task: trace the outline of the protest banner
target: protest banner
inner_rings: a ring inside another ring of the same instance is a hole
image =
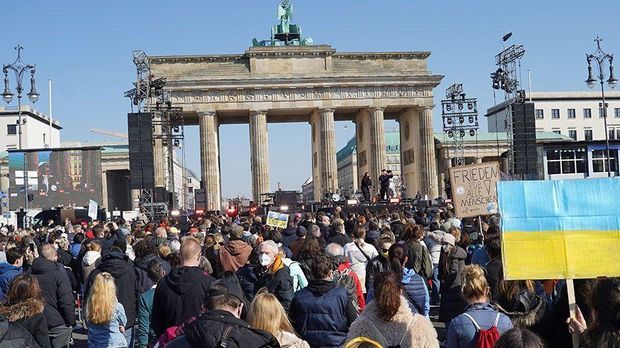
[[[89,200],[88,212],[88,216],[93,220],[97,220],[98,212],[98,203],[93,200]]]
[[[614,178],[602,179],[530,181],[502,181],[497,184],[502,233],[502,246],[504,278],[511,280],[534,279],[572,279],[620,276],[620,265],[617,261],[617,257],[620,253],[620,201],[616,198],[614,193],[620,192],[620,179]]]
[[[472,217],[497,213],[497,197],[496,184],[499,180],[500,176],[499,166],[497,162],[490,162],[478,164],[454,167],[450,168],[450,182],[452,190],[452,198],[456,213],[459,218]]]
[[[267,220],[266,224],[273,227],[278,228],[286,228],[288,224],[288,218],[289,218],[288,214],[273,211],[269,211],[267,216]]]

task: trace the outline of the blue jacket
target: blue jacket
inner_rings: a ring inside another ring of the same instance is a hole
[[[403,268],[402,282],[404,294],[403,295],[408,301],[408,305],[412,312],[426,316],[428,319],[430,312],[430,296],[425,281],[421,276],[411,269]],[[370,288],[365,302],[368,303],[374,298],[374,289]]]
[[[4,300],[7,293],[10,285],[13,279],[24,272],[21,267],[17,267],[7,263],[0,263],[0,300]]]
[[[355,318],[355,310],[350,302],[348,293],[345,288],[335,286],[334,281],[312,280],[307,287],[297,292],[291,302],[289,314],[296,332],[313,347],[341,347],[345,342],[349,326]],[[350,312],[353,308],[353,318]]]
[[[97,325],[87,321],[88,331],[88,339],[89,347],[116,348],[127,347],[128,345],[124,334],[119,331],[119,326],[125,326],[127,323],[127,318],[123,306],[120,302],[117,302],[110,322],[107,324],[101,324]]]
[[[475,339],[477,330],[471,320],[463,314],[453,318],[448,327],[447,336],[447,348],[473,348],[477,345]],[[499,312],[495,310],[493,306],[487,303],[477,303],[467,307],[465,313],[469,314],[477,323],[481,329],[486,330],[492,327],[496,319]],[[505,315],[500,313],[497,328],[500,335],[507,331],[513,327],[511,320]]]
[[[154,286],[143,293],[139,298],[138,303],[138,307],[136,341],[136,348],[146,348],[150,342],[155,339],[155,333],[150,327],[150,317],[152,312],[153,302],[155,291],[155,286]]]

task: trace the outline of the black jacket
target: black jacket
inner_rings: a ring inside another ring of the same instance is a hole
[[[257,291],[264,287],[268,290],[268,292],[276,296],[286,311],[288,310],[294,294],[293,289],[293,283],[288,266],[283,265],[283,267],[278,270],[273,274],[263,271],[263,267],[258,267],[255,269],[257,273],[257,282],[255,286],[255,291]]]
[[[48,333],[48,329],[44,314],[43,315],[45,305],[42,301],[34,299],[29,299],[10,306],[0,306],[0,316],[7,318],[10,322],[19,324],[31,334],[39,346],[43,348],[47,348],[51,347]]]
[[[367,291],[373,288],[374,281],[375,275],[379,274],[379,273],[392,270],[389,261],[382,255],[378,255],[378,256],[370,260],[367,265],[366,270],[366,287]]]
[[[336,243],[344,247],[344,245],[349,243],[352,242],[351,238],[345,234],[337,233],[335,235],[331,236],[328,240],[328,244],[335,243]]]
[[[44,301],[48,306],[45,307],[44,314],[49,328],[65,325],[70,327],[75,324],[75,304],[70,281],[63,265],[57,262],[51,261],[39,256],[39,258],[34,259],[31,269],[32,274],[37,278],[42,291]]]
[[[136,318],[138,293],[137,292],[135,276],[132,262],[129,259],[127,255],[118,251],[110,251],[102,257],[100,264],[91,272],[85,285],[84,298],[88,300],[88,295],[95,278],[99,273],[104,272],[110,273],[114,279],[116,287],[117,300],[123,305],[127,319],[127,323],[126,327],[130,328],[134,326]]]
[[[208,291],[214,279],[210,276],[206,274],[198,267],[179,267],[173,269],[167,276],[160,280],[156,288],[153,303],[153,307],[151,317],[151,326],[154,331],[157,338],[168,328],[183,323],[193,316],[197,316],[200,312],[208,296]]]
[[[167,347],[172,348],[190,347],[195,348],[207,347],[248,348],[257,348],[280,347],[279,343],[270,333],[260,330],[250,328],[248,324],[244,321],[235,317],[229,312],[222,310],[213,310],[201,315],[198,319],[187,325],[184,335],[171,342]]]
[[[297,239],[296,230],[298,230],[294,227],[288,227],[282,231],[282,239],[281,241],[283,246],[288,248],[292,242],[296,240]]]
[[[0,316],[0,348],[12,348],[16,347],[33,348],[38,348],[39,346],[35,341],[30,333],[24,328],[18,324],[14,323],[10,323],[5,317]]]
[[[148,276],[148,272],[147,268],[149,263],[150,262],[155,259],[158,259],[167,275],[171,270],[170,264],[166,261],[160,258],[154,254],[149,254],[142,258],[137,259],[133,262],[135,273],[138,292],[140,295],[151,288],[155,284]]]

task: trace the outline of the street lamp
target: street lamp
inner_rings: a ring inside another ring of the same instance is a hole
[[[13,99],[14,94],[10,91],[8,73],[11,69],[15,75],[16,89],[18,101],[18,149],[22,151],[22,126],[23,128],[21,101],[23,89],[22,85],[24,74],[29,70],[31,75],[30,82],[31,86],[29,93],[27,94],[29,99],[32,103],[36,103],[38,101],[40,94],[36,91],[35,84],[35,75],[36,69],[35,65],[26,64],[21,59],[21,50],[24,48],[18,45],[14,48],[17,52],[17,59],[11,64],[7,64],[3,65],[4,81],[4,90],[2,94],[2,98],[6,103],[10,103]],[[24,152],[23,170],[24,180],[24,211],[28,211],[28,174],[26,162],[26,157]],[[24,229],[26,226],[26,216],[24,216]]]
[[[604,52],[601,47],[601,43],[602,39],[597,35],[596,41],[597,45],[597,50],[592,54],[586,54],[588,66],[588,79],[585,81],[589,88],[593,88],[598,81],[601,87],[602,103],[600,104],[600,108],[604,122],[604,126],[606,146],[606,152],[607,172],[609,178],[611,176],[609,138],[607,124],[607,105],[605,101],[604,83],[606,82],[613,89],[616,85],[618,81],[614,76],[613,59],[613,54],[609,54]],[[606,76],[604,72],[606,63],[609,63],[609,78],[605,81]],[[592,64],[593,60],[598,68],[596,79],[593,73],[593,69]]]

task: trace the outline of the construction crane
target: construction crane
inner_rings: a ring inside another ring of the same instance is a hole
[[[110,131],[106,130],[98,129],[91,129],[90,132],[98,134],[105,135],[113,137],[115,137],[123,139],[128,139],[128,137],[127,133],[123,133]]]

